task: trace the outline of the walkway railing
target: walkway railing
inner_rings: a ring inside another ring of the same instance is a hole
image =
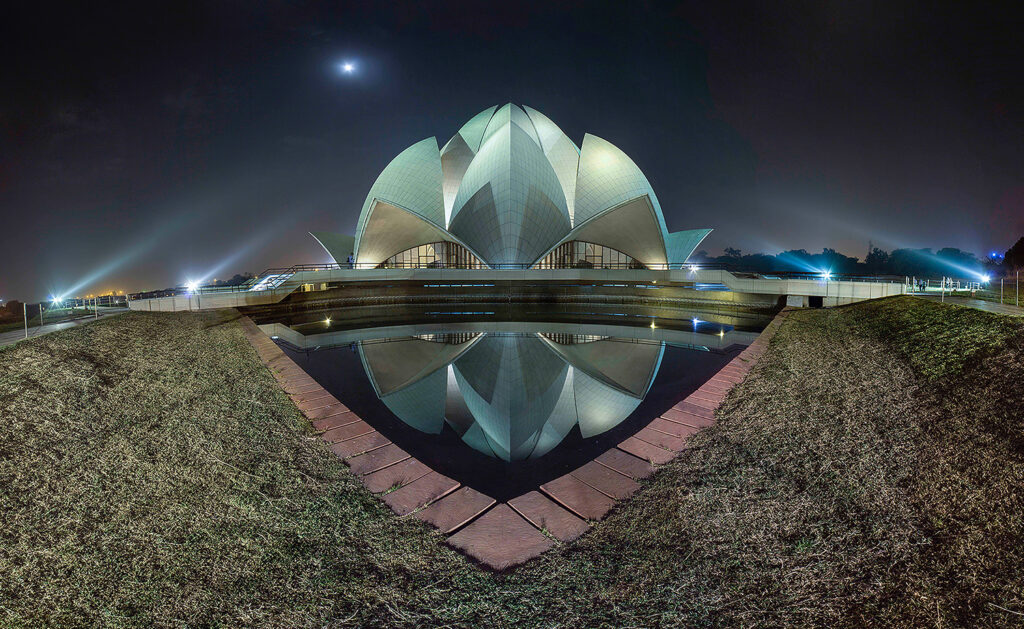
[[[831,274],[827,278],[820,273],[804,271],[783,270],[767,272],[759,271],[747,271],[725,264],[706,264],[684,263],[650,264],[641,267],[631,263],[613,263],[596,265],[589,262],[557,267],[537,266],[530,264],[502,264],[489,267],[450,265],[439,263],[424,266],[419,264],[392,264],[386,265],[347,263],[313,264],[299,264],[286,267],[268,268],[242,284],[226,286],[202,286],[191,289],[184,287],[129,295],[130,299],[152,298],[196,294],[200,295],[264,291],[273,291],[292,279],[296,274],[314,272],[404,270],[482,271],[505,271],[600,270],[645,272],[650,271],[686,270],[691,271],[726,271],[739,279],[812,280],[833,282],[846,281],[876,283],[906,283],[904,276],[852,275]],[[304,283],[312,278],[303,277]]]

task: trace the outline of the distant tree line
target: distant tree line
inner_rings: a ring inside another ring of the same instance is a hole
[[[973,253],[954,248],[944,248],[933,252],[931,248],[916,249],[902,248],[889,252],[873,246],[864,260],[825,247],[820,253],[811,253],[803,249],[785,251],[775,255],[763,253],[745,254],[737,248],[726,248],[722,256],[710,256],[704,249],[691,256],[690,261],[700,264],[722,264],[734,269],[761,273],[782,272],[823,272],[827,270],[834,274],[850,275],[940,277],[945,276],[969,278],[971,274],[986,274],[995,277],[1012,274],[1018,270],[1024,271],[1024,236],[1002,255],[980,259]]]

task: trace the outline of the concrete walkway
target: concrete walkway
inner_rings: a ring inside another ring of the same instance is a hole
[[[1024,307],[1017,307],[1014,305],[964,297],[946,295],[944,299],[944,303],[949,303],[966,306],[985,311],[1000,314],[1014,316],[1024,316]],[[941,295],[933,294],[918,294],[917,297],[934,301],[942,301]]]
[[[28,338],[34,338],[48,334],[52,332],[82,325],[98,320],[92,316],[85,316],[73,320],[47,324],[42,326],[32,327],[28,328]],[[25,340],[25,331],[23,327],[16,330],[0,333],[0,347],[11,345],[20,341]],[[112,308],[100,313],[99,320],[127,312],[128,308]]]

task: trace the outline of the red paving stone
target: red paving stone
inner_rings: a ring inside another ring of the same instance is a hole
[[[647,428],[670,435],[677,437],[684,438],[697,432],[698,428],[684,424],[670,421],[662,418],[656,418],[648,424]]]
[[[688,412],[695,415],[709,419],[713,419],[713,410],[692,403],[688,401],[684,400],[673,406],[673,410]]]
[[[431,473],[431,468],[414,458],[410,457],[397,463],[361,477],[361,482],[373,493],[380,493],[395,487],[401,487]]]
[[[321,434],[321,438],[328,443],[343,441],[373,432],[373,427],[361,420],[357,420],[347,424],[327,431]]]
[[[323,388],[320,385],[314,382],[308,383],[308,384],[291,387],[288,391],[289,395],[294,395],[299,394],[306,393]]]
[[[541,485],[540,489],[557,502],[585,519],[594,520],[600,520],[615,505],[616,501],[569,474],[568,474]]]
[[[312,421],[329,417],[343,413],[349,412],[349,409],[343,404],[337,403],[321,408],[308,411],[303,411],[303,414]]]
[[[422,510],[416,513],[417,517],[431,524],[443,534],[448,534],[456,530],[489,508],[496,503],[494,499],[469,487],[462,487],[452,493],[431,504]]]
[[[727,366],[718,372],[717,376],[718,375],[728,378],[729,377],[736,378],[742,380],[747,374],[747,370],[742,368],[736,367]]]
[[[589,524],[584,520],[571,513],[537,491],[532,491],[507,502],[511,507],[537,528],[545,531],[560,541],[565,542],[571,541],[579,537],[589,529]]]
[[[690,395],[684,401],[690,404],[706,409],[713,412],[719,405],[719,401],[712,401],[692,395]]]
[[[668,409],[661,417],[669,421],[680,423],[698,428],[706,427],[715,424],[714,419],[684,411],[673,409]]]
[[[650,476],[655,470],[648,461],[641,459],[616,448],[612,448],[596,458],[595,461],[618,472],[638,480]]]
[[[349,410],[329,417],[313,421],[313,427],[319,431],[324,431],[339,427],[360,420],[359,416]]]
[[[641,440],[660,447],[677,452],[683,451],[685,444],[685,439],[667,434],[646,427],[635,433],[634,437]]]
[[[313,401],[326,397],[331,397],[333,401],[333,396],[321,387],[319,389],[307,392],[289,395],[296,404]]]
[[[732,383],[720,383],[709,380],[702,385],[697,391],[703,390],[712,393],[725,394],[732,389]]]
[[[698,389],[699,390],[693,392],[687,399],[690,400],[704,400],[712,403],[717,407],[725,397],[724,393]]]
[[[348,458],[383,447],[391,443],[385,436],[380,433],[375,431],[349,440],[331,444],[330,449],[337,455],[344,459]]]
[[[503,570],[538,556],[552,547],[555,543],[544,535],[506,504],[499,504],[450,537],[446,542],[495,570]]]
[[[421,507],[454,491],[459,487],[460,483],[437,472],[431,471],[430,473],[391,492],[383,495],[383,500],[400,516],[408,515]]]
[[[570,473],[574,477],[613,499],[620,500],[628,497],[640,489],[640,485],[630,478],[594,461],[591,461]]]
[[[668,462],[675,456],[674,452],[665,449],[651,444],[634,437],[630,437],[618,445],[618,448],[655,465],[660,465]]]
[[[292,384],[284,383],[279,383],[285,391],[286,393],[291,394],[301,392],[306,392],[315,388],[320,388],[320,385],[313,381],[308,382],[300,381]]]
[[[354,474],[368,474],[404,460],[411,456],[395,444],[389,444],[359,455],[346,458],[346,462]]]
[[[295,405],[302,411],[312,411],[341,403],[328,393],[328,395],[304,402],[299,402]]]

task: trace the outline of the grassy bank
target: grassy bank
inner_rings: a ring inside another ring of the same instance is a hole
[[[363,490],[325,449],[258,361],[232,316],[134,313],[49,335],[0,352],[0,626],[80,625],[475,626],[910,625],[1009,626],[1023,620],[1024,543],[1024,431],[1019,418],[1024,391],[1024,322],[952,306],[899,297],[835,310],[795,312],[781,328],[757,370],[726,400],[717,425],[696,436],[693,446],[585,537],[506,575],[485,573],[448,548],[419,521],[399,519]]]

